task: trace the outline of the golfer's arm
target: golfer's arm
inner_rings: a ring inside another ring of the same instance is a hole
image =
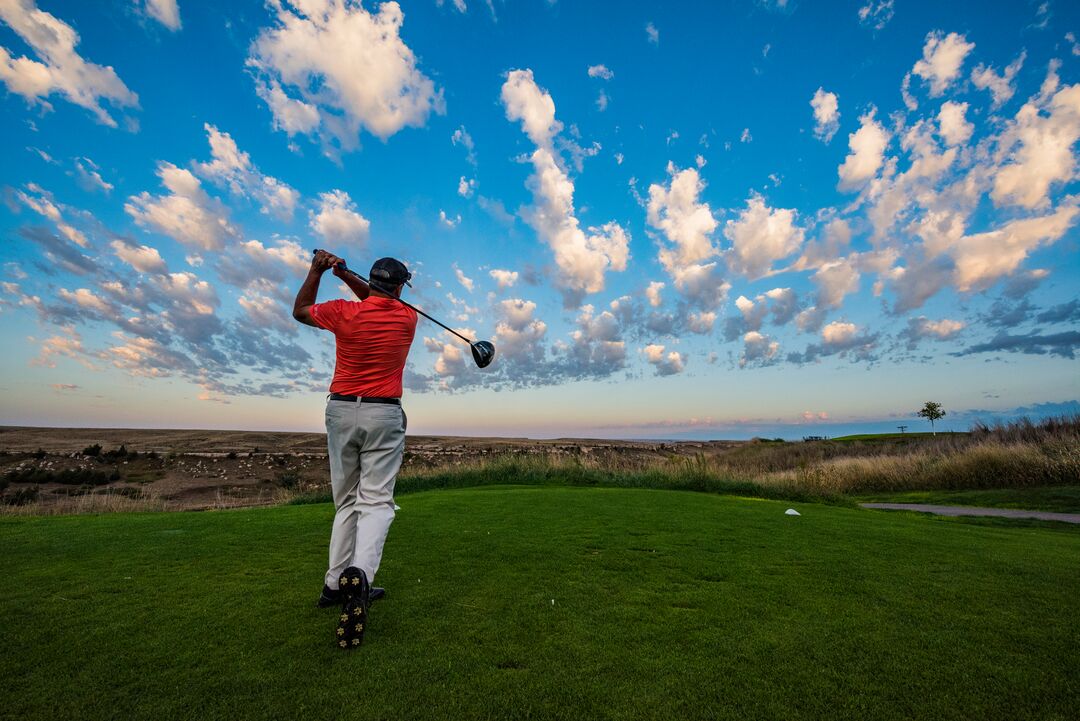
[[[310,310],[316,301],[322,272],[311,270],[308,274],[298,293],[294,302],[293,317],[300,322],[315,327],[319,327],[312,318]]]
[[[335,272],[335,276],[341,279],[353,292],[360,300],[365,300],[370,294],[369,286],[358,278],[350,273],[344,273],[339,275]]]

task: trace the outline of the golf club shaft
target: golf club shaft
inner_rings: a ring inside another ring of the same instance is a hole
[[[474,345],[474,341],[471,340],[429,315],[425,312],[400,298],[395,299],[431,321],[463,340],[471,346]],[[371,283],[368,279],[352,270],[343,264],[339,267],[346,272],[360,280],[370,287]]]

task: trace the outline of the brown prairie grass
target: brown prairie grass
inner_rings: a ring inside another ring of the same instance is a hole
[[[559,484],[665,488],[740,493],[792,499],[841,499],[846,496],[885,491],[985,489],[1080,484],[1080,415],[1033,423],[1027,420],[991,427],[979,424],[968,434],[951,434],[900,442],[870,442],[748,443],[711,456],[679,457],[658,461],[597,455],[588,457],[514,456],[466,461],[449,468],[406,470],[399,479],[399,489],[405,492],[437,488],[495,484]]]
[[[0,505],[0,516],[76,515],[121,512],[149,512],[169,510],[167,503],[155,494],[144,491],[135,496],[129,496],[112,493],[90,493],[66,497],[50,503],[31,503],[24,505]]]

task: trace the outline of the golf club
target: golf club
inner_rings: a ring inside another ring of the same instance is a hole
[[[494,345],[488,341],[473,341],[429,315],[425,312],[400,298],[395,299],[469,344],[474,360],[479,368],[485,368],[491,363],[495,355]],[[360,280],[370,286],[369,280],[363,276],[348,268],[343,260],[337,267]],[[319,253],[319,249],[314,249],[313,254]]]

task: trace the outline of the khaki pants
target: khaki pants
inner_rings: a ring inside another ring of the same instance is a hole
[[[395,515],[393,493],[403,454],[407,420],[403,409],[397,405],[328,400],[325,414],[332,489],[336,509],[329,549],[329,568],[325,577],[326,585],[336,590],[340,574],[350,565],[365,570],[369,581],[373,581],[379,566],[386,537]]]

